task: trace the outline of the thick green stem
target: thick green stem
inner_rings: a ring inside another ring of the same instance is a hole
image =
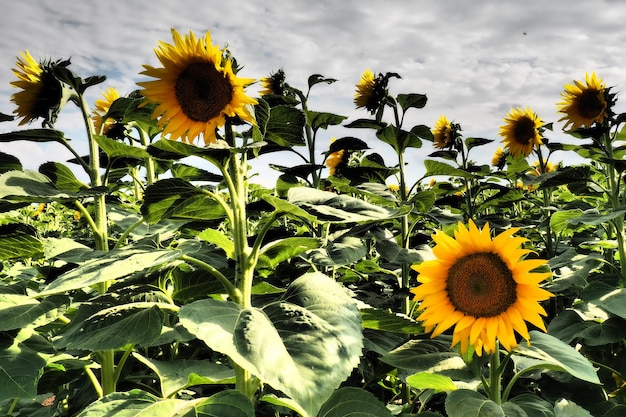
[[[219,270],[209,264],[188,255],[182,255],[180,259],[198,267],[208,272],[220,281],[224,287],[230,298],[235,302],[239,302],[241,295],[235,286],[231,283],[229,279],[222,274]]]
[[[301,91],[295,90],[300,99],[302,107],[302,110],[305,116],[305,132],[307,145],[309,153],[309,163],[312,167],[316,165],[315,158],[315,135],[312,130],[309,120],[307,102],[307,97],[303,95]],[[319,175],[318,170],[313,170],[312,172],[313,188],[319,188],[320,184],[320,179]]]
[[[502,371],[500,367],[500,359],[499,344],[496,340],[496,349],[492,354],[490,360],[490,374],[489,387],[488,391],[490,400],[491,400],[498,404],[502,404],[501,385],[501,375]]]

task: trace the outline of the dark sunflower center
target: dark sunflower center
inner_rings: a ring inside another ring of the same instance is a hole
[[[511,271],[498,255],[490,252],[478,252],[458,259],[449,270],[447,282],[447,291],[449,298],[455,309],[473,317],[494,317],[506,311],[517,300],[516,284]]]
[[[228,78],[222,73],[215,68],[214,64],[207,62],[198,62],[190,65],[181,73],[176,81],[175,88],[175,92],[177,100],[182,110],[186,116],[195,121],[202,122],[206,122],[218,116],[231,100],[233,95],[233,88]]]
[[[584,90],[577,100],[577,108],[579,113],[581,117],[588,119],[593,119],[600,115],[604,108],[602,100],[600,98],[600,92],[596,90],[591,89],[587,90]]]
[[[529,144],[536,134],[535,129],[535,122],[528,117],[523,117],[515,122],[514,131],[514,138],[517,143],[525,145]]]

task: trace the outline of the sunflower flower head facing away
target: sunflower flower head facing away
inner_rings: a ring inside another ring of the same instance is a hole
[[[99,134],[101,133],[106,136],[119,137],[119,133],[124,133],[118,131],[124,129],[123,124],[117,122],[115,119],[108,117],[104,120],[105,115],[108,113],[112,105],[120,96],[118,90],[113,87],[110,87],[102,93],[103,99],[99,99],[95,101],[92,119],[94,123],[95,132]]]
[[[498,147],[495,152],[492,158],[491,165],[501,170],[503,169],[506,163],[506,158],[508,153],[504,151],[503,147]]]
[[[11,99],[17,106],[14,112],[20,120],[19,125],[29,123],[39,118],[43,118],[43,126],[52,127],[62,107],[65,103],[69,95],[69,91],[54,75],[53,71],[55,66],[67,66],[70,61],[48,62],[37,63],[28,51],[24,51],[19,58],[13,71],[18,80],[11,82],[11,85],[22,90],[13,94]]]
[[[608,92],[602,79],[598,79],[594,71],[591,75],[587,72],[585,82],[574,80],[574,84],[566,84],[565,91],[561,93],[562,101],[557,104],[558,112],[565,115],[558,121],[565,121],[564,130],[568,129],[575,130],[582,128],[589,128],[594,123],[602,123],[608,116],[608,111],[607,98]]]
[[[543,122],[531,108],[526,108],[522,109],[518,107],[511,110],[504,119],[505,123],[500,129],[499,135],[503,137],[502,142],[508,150],[510,154],[515,157],[522,156],[526,157],[533,151],[536,146],[542,145],[542,136],[539,129],[543,126]]]
[[[360,80],[356,87],[356,91],[354,95],[354,102],[357,108],[364,108],[372,114],[376,113],[379,108],[384,104],[388,94],[388,82],[391,77],[400,78],[400,76],[396,73],[388,73],[384,74],[380,73],[376,76],[370,69],[366,69],[362,75]]]
[[[457,132],[459,129],[458,125],[452,123],[446,118],[448,117],[441,115],[432,129],[433,136],[434,140],[434,146],[439,149],[450,148],[454,145],[455,140],[457,136]]]
[[[181,36],[176,30],[172,29],[174,44],[170,44],[160,41],[155,51],[163,67],[157,68],[144,64],[145,71],[140,73],[157,79],[138,83],[143,89],[140,93],[150,101],[158,104],[153,113],[153,118],[160,117],[158,125],[163,128],[163,135],[167,135],[174,140],[180,139],[191,144],[202,132],[205,145],[216,141],[215,130],[226,123],[226,117],[237,117],[254,125],[255,119],[247,107],[258,102],[245,94],[244,88],[255,80],[237,77],[233,68],[233,60],[226,55],[227,51],[212,43],[208,30],[203,38],[198,38],[191,32],[187,35]]]
[[[470,220],[467,228],[460,222],[453,238],[438,230],[432,237],[436,244],[432,250],[436,258],[413,266],[418,273],[418,280],[421,284],[411,290],[421,312],[418,318],[433,338],[454,326],[452,346],[459,344],[461,353],[465,354],[471,345],[479,356],[495,351],[497,340],[508,351],[517,346],[515,331],[529,341],[530,337],[526,320],[546,332],[542,317],[547,314],[539,302],[551,298],[553,294],[541,288],[539,283],[551,276],[551,272],[530,272],[545,265],[547,261],[539,259],[527,260],[523,258],[531,251],[520,247],[527,239],[513,236],[519,229],[513,227],[491,239],[488,223],[481,230]]]
[[[288,94],[289,86],[286,82],[285,74],[283,68],[274,73],[268,77],[262,78],[260,82],[263,88],[259,93],[262,96],[271,94],[283,96]]]

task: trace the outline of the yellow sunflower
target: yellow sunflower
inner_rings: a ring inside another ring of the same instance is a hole
[[[232,60],[224,58],[225,51],[213,44],[208,30],[204,37],[198,39],[191,31],[188,35],[182,36],[172,28],[173,45],[161,41],[155,51],[163,67],[157,68],[143,64],[145,70],[141,73],[157,80],[137,83],[144,88],[141,93],[150,101],[158,104],[153,114],[153,118],[159,117],[158,126],[164,127],[163,134],[174,140],[180,139],[191,144],[202,132],[205,145],[216,141],[215,129],[224,125],[227,117],[237,117],[254,125],[255,119],[246,106],[255,104],[258,102],[244,93],[244,87],[252,83],[254,79],[237,77],[232,69]]]
[[[285,75],[284,70],[280,69],[276,73],[272,74],[268,77],[263,78],[260,80],[261,86],[264,88],[258,93],[262,96],[271,94],[278,95],[283,95],[286,86],[285,79]]]
[[[602,79],[598,79],[595,72],[590,75],[586,73],[586,85],[579,81],[573,80],[574,84],[566,84],[565,91],[561,93],[563,101],[558,103],[557,102],[558,112],[565,114],[559,121],[567,121],[562,129],[567,130],[570,125],[572,130],[576,130],[580,128],[588,128],[595,122],[602,123],[607,116],[607,102],[605,96],[605,85]]]
[[[432,130],[434,138],[434,146],[441,149],[448,147],[452,144],[452,126],[450,122],[444,115],[440,116]]]
[[[22,118],[18,125],[23,125],[33,121],[40,117],[44,119],[45,123],[52,124],[55,120],[61,105],[63,90],[61,83],[55,78],[46,64],[41,64],[34,60],[29,51],[23,51],[16,64],[17,68],[12,70],[19,80],[11,82],[11,85],[22,90],[13,94],[11,100],[16,104],[17,108],[14,112],[18,118]]]
[[[510,110],[509,114],[503,120],[507,123],[500,127],[499,135],[503,137],[502,142],[509,151],[512,156],[517,157],[522,155],[526,157],[533,151],[534,147],[542,144],[542,137],[539,130],[544,123],[531,108],[526,108],[522,109],[518,107]]]
[[[411,290],[422,311],[418,318],[434,337],[454,326],[452,346],[460,344],[461,353],[466,353],[470,345],[474,347],[477,354],[494,352],[497,339],[507,351],[517,346],[515,331],[526,339],[530,338],[525,320],[546,331],[541,315],[547,314],[538,302],[550,298],[553,294],[541,288],[539,283],[551,276],[551,272],[530,272],[545,265],[546,261],[541,259],[527,260],[523,259],[530,251],[519,246],[528,239],[512,236],[520,229],[511,228],[491,239],[488,223],[480,230],[470,219],[468,229],[460,222],[453,238],[440,231],[431,236],[436,244],[432,251],[437,259],[426,261],[412,268],[418,272],[418,281],[422,284]]]
[[[329,154],[326,159],[325,164],[329,169],[329,175],[332,176],[336,175],[338,167],[339,167],[344,163],[345,153],[346,151],[342,149]]]
[[[493,155],[491,165],[500,169],[502,169],[503,168],[506,161],[506,157],[507,155],[504,151],[502,147],[498,147]]]
[[[362,75],[360,80],[356,87],[356,92],[354,95],[354,102],[358,109],[364,107],[371,110],[375,87],[376,83],[374,73],[370,69],[366,69]]]
[[[99,99],[95,101],[93,115],[93,120],[96,133],[106,135],[113,126],[115,125],[116,121],[108,117],[105,122],[102,118],[106,115],[114,101],[120,97],[118,90],[113,87],[110,87],[102,93],[103,99]]]

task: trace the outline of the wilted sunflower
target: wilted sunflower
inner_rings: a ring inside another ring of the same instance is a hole
[[[590,75],[586,73],[586,85],[579,81],[573,80],[574,84],[566,84],[565,91],[561,93],[563,101],[557,104],[558,112],[566,114],[559,121],[567,121],[562,129],[567,130],[570,125],[572,130],[576,130],[582,127],[588,128],[595,122],[602,123],[607,116],[607,101],[605,97],[605,85],[602,79],[598,79],[595,72]]]
[[[500,127],[499,135],[503,137],[502,142],[513,157],[522,156],[526,157],[533,151],[534,147],[542,144],[542,137],[539,131],[543,124],[543,122],[531,108],[526,108],[522,109],[518,107],[511,110],[503,120],[507,123]]]
[[[63,87],[60,82],[56,79],[52,73],[52,63],[39,63],[35,61],[28,51],[24,51],[21,55],[16,64],[17,68],[13,69],[13,72],[20,80],[11,82],[12,85],[23,90],[13,94],[11,100],[18,106],[14,112],[18,118],[22,118],[18,125],[23,125],[33,121],[40,117],[44,119],[44,125],[52,125],[55,121],[63,100]]]
[[[144,88],[140,93],[149,100],[158,104],[153,114],[154,118],[159,117],[158,126],[164,127],[163,134],[190,143],[202,132],[205,144],[213,143],[216,138],[215,129],[224,125],[227,117],[237,117],[254,125],[255,119],[246,106],[258,103],[244,93],[244,87],[252,83],[255,79],[239,78],[234,74],[232,61],[224,56],[226,52],[213,45],[208,30],[204,37],[199,39],[191,31],[188,35],[182,36],[172,28],[173,45],[161,41],[155,51],[163,67],[157,68],[147,65],[143,65],[145,69],[141,74],[156,78],[158,80],[137,83]]]
[[[116,123],[115,119],[108,118],[103,122],[103,117],[108,113],[110,108],[114,101],[120,97],[118,90],[113,87],[110,87],[102,93],[103,99],[96,100],[94,104],[95,109],[93,111],[93,120],[96,133],[106,135]]]
[[[452,136],[453,132],[451,123],[446,117],[441,115],[433,127],[432,131],[434,138],[434,146],[441,149],[451,146],[453,140]]]
[[[412,267],[419,273],[417,280],[422,284],[411,290],[422,311],[418,318],[434,338],[454,325],[452,346],[460,344],[461,353],[466,353],[470,345],[474,347],[477,354],[494,352],[497,339],[507,351],[517,346],[515,331],[526,339],[530,338],[525,320],[546,331],[541,315],[547,315],[539,302],[554,295],[540,287],[540,282],[551,276],[551,272],[530,272],[547,263],[543,259],[527,260],[521,259],[531,251],[519,246],[528,239],[512,236],[520,229],[511,228],[491,239],[488,223],[481,230],[470,220],[468,229],[460,222],[453,238],[439,231],[431,236],[437,245],[432,249],[436,258]]]

